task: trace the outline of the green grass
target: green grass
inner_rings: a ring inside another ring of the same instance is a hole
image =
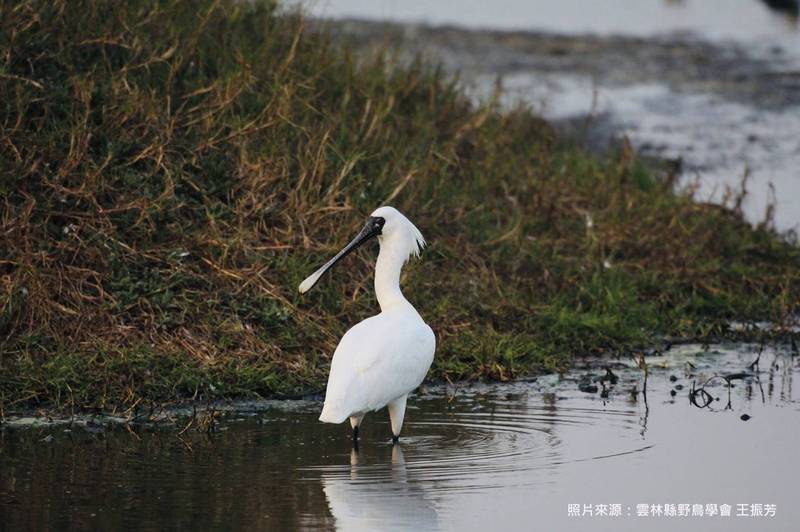
[[[297,284],[350,238],[374,208],[388,202],[409,215],[432,244],[404,275],[404,291],[437,333],[439,344],[431,379],[512,378],[519,375],[567,368],[574,356],[624,354],[664,336],[707,337],[727,334],[729,319],[786,321],[798,308],[800,251],[765,227],[751,228],[733,211],[697,203],[671,189],[627,151],[599,161],[556,137],[549,125],[524,108],[506,112],[489,103],[476,107],[448,78],[423,62],[399,66],[383,57],[357,59],[322,35],[305,30],[301,16],[278,13],[271,2],[58,0],[0,3],[0,409],[36,404],[103,408],[191,397],[286,395],[323,388],[330,356],[345,329],[378,309],[370,287],[375,248],[361,251],[304,298],[297,295]]]

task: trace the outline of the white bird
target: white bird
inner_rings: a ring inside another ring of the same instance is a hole
[[[353,442],[357,444],[359,427],[366,413],[388,407],[394,441],[398,441],[404,418],[408,394],[421,384],[433,360],[435,348],[435,337],[433,332],[403,295],[400,289],[400,276],[403,265],[413,255],[417,257],[426,243],[421,233],[403,214],[391,207],[383,206],[374,211],[359,234],[335,256],[300,284],[299,291],[303,294],[313,287],[324,273],[361,244],[377,236],[380,246],[375,271],[375,292],[382,312],[357,324],[345,333],[334,352],[320,421],[339,424],[349,418],[353,432]]]

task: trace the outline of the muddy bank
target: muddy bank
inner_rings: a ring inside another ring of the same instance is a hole
[[[419,54],[434,58],[450,71],[461,74],[466,84],[486,75],[506,76],[523,71],[544,75],[565,74],[589,76],[601,85],[626,85],[655,82],[664,83],[676,91],[709,91],[732,100],[755,105],[765,109],[782,109],[798,103],[800,88],[800,70],[794,70],[798,59],[780,44],[757,52],[735,42],[724,45],[700,40],[689,35],[648,38],[625,36],[567,35],[530,32],[467,30],[453,26],[433,27],[422,25],[402,25],[360,20],[316,21],[337,37],[357,47],[378,50],[388,47],[399,52],[401,59],[409,60]]]
[[[800,221],[800,184],[796,171],[800,161],[800,111],[800,50],[780,39],[753,42],[713,41],[689,34],[660,35],[652,37],[470,30],[449,26],[404,25],[362,20],[317,21],[341,40],[364,52],[389,49],[403,62],[420,54],[433,59],[459,79],[478,100],[490,98],[500,86],[502,102],[508,106],[525,103],[595,151],[603,151],[625,136],[642,155],[672,162],[667,167],[680,173],[683,186],[695,190],[698,199],[723,203],[741,192],[744,183],[748,194],[741,205],[747,218],[754,223],[770,220],[782,231],[794,229]]]

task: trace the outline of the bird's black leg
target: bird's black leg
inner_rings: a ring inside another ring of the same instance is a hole
[[[354,447],[358,447],[359,427],[358,426],[354,427],[353,426],[352,434],[352,438]]]
[[[400,438],[399,434],[397,435],[393,435],[392,440],[394,445],[395,444],[399,443],[399,438]]]

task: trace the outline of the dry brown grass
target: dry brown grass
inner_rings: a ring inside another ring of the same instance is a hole
[[[694,203],[652,177],[630,152],[599,162],[556,139],[547,125],[524,109],[504,114],[490,105],[475,108],[457,88],[425,64],[397,67],[380,58],[359,64],[321,35],[305,32],[302,17],[276,13],[270,1],[30,1],[0,3],[0,405],[45,402],[99,407],[181,397],[287,394],[321,387],[330,354],[347,326],[375,311],[370,284],[371,253],[364,252],[303,300],[295,294],[298,282],[347,239],[371,210],[388,201],[409,214],[432,243],[422,262],[408,268],[406,291],[441,337],[434,376],[507,379],[526,372],[565,367],[574,354],[624,352],[664,334],[702,336],[725,334],[728,319],[785,321],[798,309],[798,250],[765,228],[752,229],[733,211]]]

